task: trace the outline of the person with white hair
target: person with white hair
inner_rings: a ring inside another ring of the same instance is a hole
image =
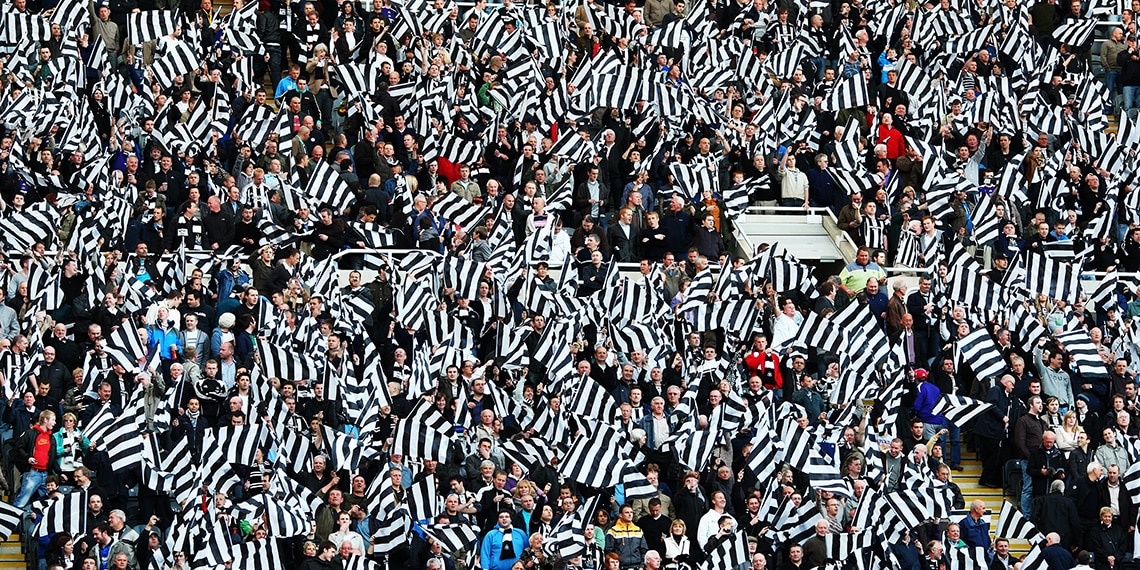
[[[662,556],[655,550],[650,550],[646,552],[644,559],[645,564],[644,566],[644,570],[659,570],[662,566]]]
[[[126,525],[127,518],[125,512],[120,509],[115,509],[110,512],[108,516],[108,523],[116,540],[123,541],[128,544],[133,544],[139,538],[139,534],[133,529]]]

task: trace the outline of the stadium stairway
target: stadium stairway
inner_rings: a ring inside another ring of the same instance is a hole
[[[32,557],[25,557],[23,550],[22,540],[20,534],[13,534],[5,537],[0,544],[0,570],[24,570],[32,567],[36,562]]]
[[[975,459],[966,459],[967,456],[972,456],[972,454],[963,450],[962,471],[952,472],[952,481],[958,485],[964,495],[967,511],[974,500],[981,500],[985,502],[990,520],[991,531],[996,528],[998,522],[998,518],[1004,498],[1002,489],[981,487],[977,482],[981,474],[981,463]],[[1011,540],[1011,553],[1015,556],[1023,556],[1029,551],[1030,545],[1026,540]],[[965,514],[953,518],[954,523],[960,520]],[[991,532],[991,539],[995,537]]]

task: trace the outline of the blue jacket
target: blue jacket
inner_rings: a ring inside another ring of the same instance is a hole
[[[176,360],[177,356],[174,352],[179,352],[181,347],[178,332],[172,328],[165,329],[155,326],[150,328],[148,344],[148,348],[153,349],[158,348],[162,360]]]
[[[938,387],[930,382],[924,381],[918,384],[918,392],[913,407],[918,418],[924,422],[936,425],[942,425],[945,421],[944,416],[932,414],[932,411],[935,405],[941,397],[941,393]]]
[[[821,206],[832,206],[835,202],[835,192],[831,175],[817,167],[807,171],[807,176],[809,184],[809,198]]]
[[[524,549],[529,546],[529,539],[523,531],[512,527],[511,532],[514,556],[509,558],[502,558],[501,554],[504,534],[501,528],[497,526],[485,536],[480,549],[480,564],[483,570],[510,570],[511,566],[517,561]]]
[[[992,242],[992,246],[995,254],[1001,254],[1012,260],[1016,258],[1019,253],[1025,249],[1025,243],[1023,239],[1017,236],[1009,236],[1001,235]]]
[[[979,519],[976,523],[971,516],[967,515],[959,523],[962,532],[961,535],[962,540],[970,547],[983,547],[988,551],[991,545],[991,540],[989,534],[990,524],[983,519]]]
[[[1071,553],[1065,548],[1059,544],[1055,544],[1045,548],[1042,552],[1042,558],[1046,561],[1049,570],[1069,570],[1075,566],[1076,562]]]
[[[217,274],[215,278],[217,282],[218,292],[219,299],[229,299],[234,289],[251,283],[251,278],[243,271],[234,272],[228,269],[224,269]]]

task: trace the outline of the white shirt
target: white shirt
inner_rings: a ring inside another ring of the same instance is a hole
[[[794,318],[781,313],[774,319],[772,333],[772,340],[773,346],[781,346],[783,342],[796,338],[799,326]]]
[[[719,522],[722,517],[727,516],[732,518],[727,512],[723,513],[719,513],[711,508],[701,519],[698,526],[697,540],[699,545],[703,548],[707,544],[709,539],[719,531]],[[734,526],[737,521],[733,517]]]

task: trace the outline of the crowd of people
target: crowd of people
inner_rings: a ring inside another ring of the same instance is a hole
[[[223,10],[204,0],[12,0],[1,5],[0,241],[0,369],[5,387],[3,477],[18,527],[39,570],[333,569],[402,568],[441,570],[780,568],[1127,568],[1135,551],[1140,352],[1140,221],[1133,160],[1140,143],[1127,112],[1140,106],[1136,11],[1093,2],[683,1],[559,4],[238,0]],[[831,213],[858,253],[837,275],[798,260],[778,243],[751,249],[733,230],[748,206]],[[965,499],[954,479],[970,451],[982,462],[981,487],[1005,488],[1016,509]],[[1106,287],[1082,289],[1030,277],[1040,258],[1075,275],[1095,271]],[[1034,541],[1024,561],[1010,554],[1010,541]],[[918,278],[888,278],[893,265]]]

